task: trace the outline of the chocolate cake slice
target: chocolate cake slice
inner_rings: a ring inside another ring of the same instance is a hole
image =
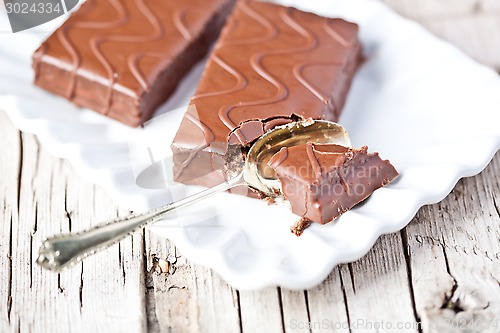
[[[223,166],[223,157],[228,147],[228,135],[232,133],[232,144],[249,145],[264,129],[263,124],[273,124],[272,119],[297,117],[336,121],[344,105],[352,78],[361,61],[361,46],[357,37],[358,25],[339,19],[327,18],[288,7],[256,1],[240,1],[229,18],[211,55],[196,92],[191,100],[191,105],[182,122],[172,145],[176,178],[179,182],[209,186],[219,183],[222,179],[202,177]],[[244,123],[245,130],[234,130]]]
[[[205,55],[210,45],[218,36],[226,17],[234,5],[235,0],[166,0],[156,1],[134,0],[113,0],[107,1],[87,0],[69,19],[46,40],[33,55],[33,65],[35,72],[35,84],[51,92],[65,97],[79,106],[90,108],[131,126],[138,126],[150,118],[157,107],[168,99],[181,79],[193,65]]]
[[[398,173],[389,161],[381,159],[377,153],[368,153],[366,145],[358,150],[333,144],[315,144],[309,143],[304,145],[283,148],[271,158],[267,165],[273,168],[282,185],[282,193],[290,203],[293,212],[303,218],[322,224],[330,222],[369,196],[377,189],[387,184],[397,177]]]

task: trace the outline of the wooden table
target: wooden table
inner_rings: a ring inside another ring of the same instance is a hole
[[[372,250],[362,260],[335,268],[325,282],[313,289],[300,292],[274,288],[256,292],[240,292],[230,287],[209,269],[191,264],[167,241],[147,232],[137,234],[61,275],[50,273],[33,264],[38,242],[45,236],[64,231],[82,229],[97,221],[122,214],[100,188],[82,181],[67,163],[48,154],[32,135],[21,133],[13,126],[4,113],[0,112],[0,255],[0,332],[139,332],[150,331],[173,332],[386,332],[500,332],[500,182],[500,154],[496,155],[488,167],[479,175],[459,181],[452,193],[440,203],[422,208],[410,224],[401,232],[381,237]],[[420,22],[436,34],[454,43],[479,61],[500,70],[500,0],[385,0],[397,11]],[[160,259],[169,262],[167,274],[157,265]]]

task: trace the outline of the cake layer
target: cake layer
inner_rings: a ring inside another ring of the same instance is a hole
[[[377,189],[387,184],[397,177],[398,173],[389,161],[381,159],[377,153],[368,153],[366,145],[358,150],[332,144],[315,144],[309,143],[304,145],[283,148],[271,158],[268,164],[273,168],[282,185],[282,193],[290,203],[293,212],[302,217],[323,224],[333,220],[369,196]]]
[[[244,146],[255,140],[261,131],[258,127],[269,119],[295,115],[300,117],[336,121],[345,102],[352,78],[361,61],[361,47],[357,37],[358,26],[343,20],[322,17],[292,8],[256,1],[240,1],[230,16],[210,57],[196,92],[190,101],[194,107],[185,116],[172,145],[177,180],[182,182],[209,185],[212,180],[202,177],[220,166],[220,162],[228,147],[228,135],[232,133],[231,143]],[[233,131],[242,123],[248,125],[245,131]]]
[[[217,37],[224,22],[232,7],[235,0],[185,0],[179,1],[169,0],[155,1],[135,0],[113,0],[107,1],[87,0],[69,19],[46,40],[33,55],[33,65],[35,72],[35,84],[51,92],[65,97],[79,106],[87,107],[131,126],[138,126],[150,118],[157,107],[168,99],[180,80],[193,65],[206,54],[211,43]]]

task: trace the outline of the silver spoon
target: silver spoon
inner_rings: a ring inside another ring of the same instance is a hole
[[[197,202],[217,193],[226,191],[238,185],[246,185],[261,191],[266,195],[275,196],[280,189],[280,183],[275,177],[273,170],[267,166],[267,161],[284,146],[293,146],[309,142],[318,143],[333,143],[350,147],[350,140],[347,133],[343,127],[333,122],[305,120],[277,127],[261,136],[250,148],[245,162],[239,162],[235,156],[231,157],[235,161],[228,161],[232,169],[227,171],[228,181],[183,199],[149,211],[141,214],[133,214],[123,218],[119,218],[104,222],[84,231],[54,236],[43,241],[39,251],[38,264],[47,269],[55,271],[60,271],[79,262],[85,258],[118,242],[148,225],[160,220],[176,210]]]

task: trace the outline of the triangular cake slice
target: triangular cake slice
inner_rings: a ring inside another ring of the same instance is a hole
[[[283,148],[271,158],[268,164],[273,168],[282,185],[282,193],[290,202],[293,213],[309,220],[323,224],[330,222],[368,197],[377,189],[387,184],[397,177],[398,173],[389,161],[381,159],[377,153],[368,153],[368,148],[365,146],[359,149],[349,148],[333,144],[318,144],[308,143],[304,145]]]

